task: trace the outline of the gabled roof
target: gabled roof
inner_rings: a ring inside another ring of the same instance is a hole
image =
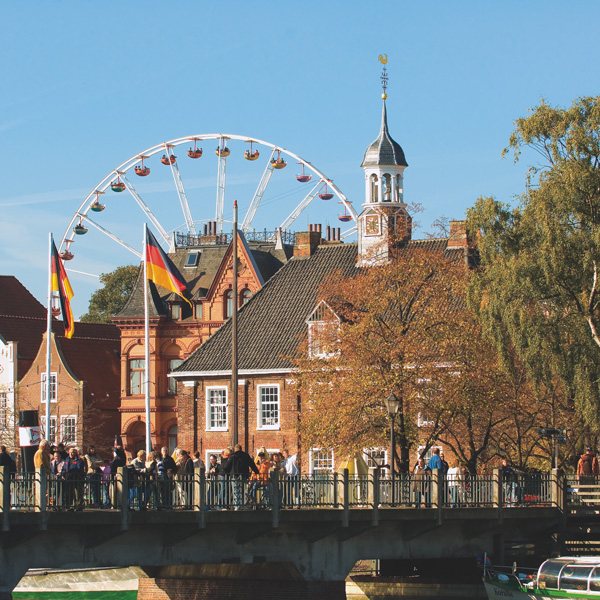
[[[341,271],[344,276],[350,277],[358,273],[356,244],[320,245],[311,257],[303,259],[293,258],[272,277],[265,285],[238,313],[238,371],[283,371],[292,369],[292,364],[288,358],[296,355],[299,346],[307,333],[307,321],[317,307],[319,286],[325,277],[336,271]],[[231,370],[231,320],[229,320],[210,338],[195,351],[175,372],[197,376],[226,373]],[[463,249],[447,250],[448,239],[433,239],[429,240],[411,240],[403,246],[407,251],[418,248],[443,253],[451,260],[463,260],[464,253]]]
[[[384,100],[383,105],[381,129],[379,135],[376,140],[369,145],[365,152],[361,167],[378,166],[408,166],[403,150],[399,144],[393,140],[388,131],[386,105]]]
[[[261,370],[288,369],[292,366],[286,356],[294,356],[306,330],[306,320],[316,306],[319,285],[325,276],[338,270],[349,276],[356,272],[357,244],[341,244],[328,246],[320,246],[309,259],[290,259],[238,313],[238,366],[240,370]],[[188,359],[175,372],[223,372],[231,369],[231,320],[229,320]]]
[[[186,280],[191,297],[196,300],[206,297],[210,288],[214,285],[221,266],[231,244],[213,244],[191,248],[178,247],[174,253],[169,253],[169,257]],[[290,248],[276,249],[274,243],[247,242],[240,231],[243,246],[249,253],[250,259],[259,277],[264,281],[268,280],[289,258],[291,252]],[[150,299],[149,306],[150,316],[169,316],[167,302],[175,300],[179,297],[159,286],[158,288],[150,281],[149,292]],[[125,317],[140,317],[144,315],[143,271],[140,267],[140,274],[129,299],[117,318]],[[186,267],[187,256],[193,252],[199,253],[198,261],[194,267]]]

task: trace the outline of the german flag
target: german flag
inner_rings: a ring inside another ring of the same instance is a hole
[[[155,238],[148,228],[146,231],[146,247],[145,258],[147,266],[147,278],[157,284],[178,295],[192,306],[190,300],[184,296],[187,286],[186,282],[174,264],[164,252]]]
[[[58,292],[65,332],[65,337],[72,338],[74,331],[74,322],[71,304],[71,300],[74,294],[68,278],[62,261],[53,240],[52,239],[51,274],[51,292]]]

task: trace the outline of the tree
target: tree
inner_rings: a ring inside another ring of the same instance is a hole
[[[110,323],[112,317],[119,313],[126,303],[132,292],[139,273],[139,267],[130,265],[119,267],[111,273],[101,274],[100,281],[103,287],[97,290],[91,297],[89,305],[89,312],[79,319],[84,322]]]
[[[526,188],[517,207],[512,208],[491,198],[480,198],[468,214],[469,228],[481,231],[479,246],[482,269],[474,279],[469,294],[469,301],[480,317],[485,334],[495,341],[506,366],[510,367],[510,353],[514,349],[537,383],[544,382],[551,390],[555,379],[560,380],[564,393],[572,398],[576,407],[592,427],[597,428],[600,418],[600,318],[598,271],[600,260],[600,97],[580,98],[568,109],[550,107],[544,102],[533,109],[527,117],[518,119],[506,153],[512,150],[517,161],[525,148],[535,150],[544,162],[530,168]]]
[[[385,398],[393,391],[400,400],[400,409],[396,418],[396,436],[399,452],[399,470],[408,471],[410,452],[421,440],[417,424],[419,413],[427,414],[428,419],[437,420],[428,406],[428,398],[439,392],[437,377],[441,364],[449,362],[450,341],[459,325],[456,319],[457,309],[464,304],[462,294],[466,267],[462,261],[452,262],[441,252],[410,245],[400,249],[389,263],[368,267],[351,280],[336,273],[321,286],[320,294],[318,342],[310,338],[297,362],[299,388],[306,398],[300,418],[300,433],[309,445],[330,447],[344,454],[358,452],[367,447],[386,446],[390,421],[385,406]],[[432,444],[438,430],[434,427],[428,433],[427,446]]]

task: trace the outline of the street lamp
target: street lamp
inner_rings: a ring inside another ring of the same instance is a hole
[[[392,391],[385,400],[389,417],[391,422],[390,445],[390,460],[391,482],[392,490],[391,497],[392,507],[395,503],[395,473],[394,466],[395,444],[395,418],[400,406],[400,401]]]

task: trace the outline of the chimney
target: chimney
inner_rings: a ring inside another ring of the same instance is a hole
[[[307,258],[313,255],[320,244],[322,240],[321,237],[321,225],[315,225],[309,224],[309,232],[296,232],[296,240],[294,248],[294,258]]]
[[[450,227],[450,234],[447,249],[456,249],[458,248],[469,249],[469,242],[466,229],[466,221],[451,220],[449,223]]]

